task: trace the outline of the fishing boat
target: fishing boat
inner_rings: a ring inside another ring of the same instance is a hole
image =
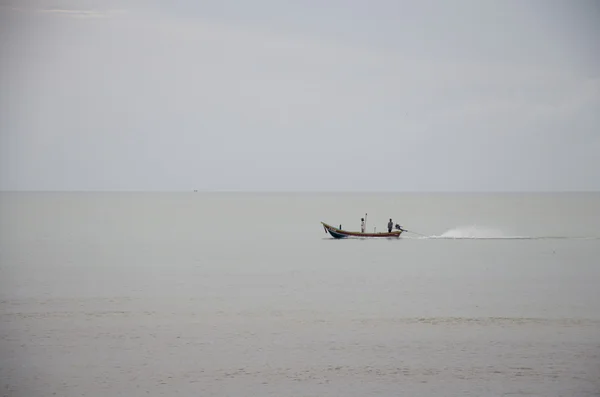
[[[346,231],[339,228],[334,227],[323,222],[321,222],[325,230],[325,232],[330,234],[333,238],[338,239],[346,238],[350,237],[365,238],[399,238],[404,230],[397,226],[398,230],[394,230],[391,232],[381,232],[367,233]]]

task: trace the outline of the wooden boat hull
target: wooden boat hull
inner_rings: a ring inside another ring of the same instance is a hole
[[[351,237],[364,238],[399,238],[403,230],[396,230],[391,232],[369,233],[353,232],[347,231],[334,227],[323,222],[321,222],[325,230],[325,232],[330,234],[334,238],[339,239]]]

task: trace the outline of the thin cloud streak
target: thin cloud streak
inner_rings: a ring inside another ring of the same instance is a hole
[[[126,13],[126,10],[105,10],[101,11],[95,10],[85,10],[63,9],[39,9],[34,11],[36,12],[48,14],[54,14],[58,16],[63,16],[77,18],[105,18],[117,15],[121,15]]]

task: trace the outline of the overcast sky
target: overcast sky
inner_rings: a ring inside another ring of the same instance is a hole
[[[371,0],[289,1],[272,0],[135,2],[103,0],[0,1],[0,189],[5,190],[297,190],[406,191],[600,190],[600,2],[593,0],[415,1]]]

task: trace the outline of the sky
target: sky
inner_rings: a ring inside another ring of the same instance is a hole
[[[600,2],[593,0],[511,0],[401,1],[384,0],[224,1],[0,0],[0,190],[350,191],[600,191]]]

